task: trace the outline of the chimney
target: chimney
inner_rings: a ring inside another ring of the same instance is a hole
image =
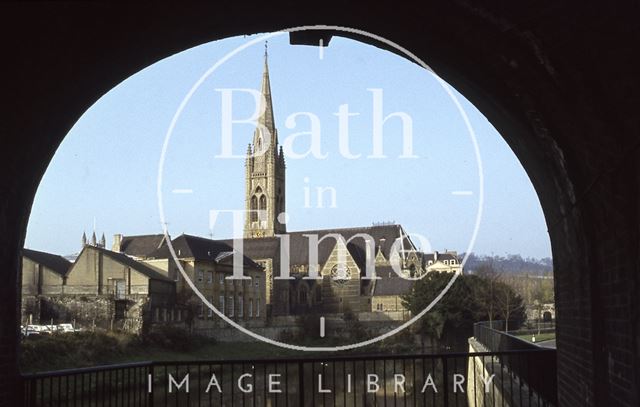
[[[121,252],[121,247],[123,235],[121,234],[114,234],[112,247],[112,251],[117,252]]]

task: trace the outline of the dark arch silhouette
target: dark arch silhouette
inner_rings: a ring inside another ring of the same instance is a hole
[[[636,343],[640,326],[640,298],[637,294],[640,257],[639,153],[637,99],[640,92],[635,38],[639,38],[637,9],[623,1],[609,7],[605,4],[543,3],[481,5],[465,0],[405,8],[397,4],[322,3],[307,11],[297,3],[256,2],[252,4],[228,4],[222,14],[218,4],[200,4],[183,8],[173,5],[128,5],[126,14],[116,6],[99,4],[77,6],[17,4],[2,6],[0,17],[4,56],[4,106],[7,113],[1,124],[5,148],[0,150],[2,200],[0,204],[0,267],[4,281],[0,286],[0,352],[3,366],[0,405],[17,406],[21,405],[17,364],[20,249],[23,245],[30,208],[39,182],[58,145],[83,112],[102,95],[134,73],[171,54],[216,39],[307,24],[334,24],[361,28],[393,40],[427,61],[439,74],[478,107],[504,137],[525,168],[540,198],[549,230],[554,257],[556,291],[559,405],[608,405],[613,396],[619,405],[633,406],[640,400],[640,350]],[[303,33],[293,37],[294,42],[317,44],[320,37],[328,38],[328,34]],[[620,372],[625,372],[626,383],[620,384]]]

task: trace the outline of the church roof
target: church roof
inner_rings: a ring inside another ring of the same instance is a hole
[[[375,281],[375,285],[373,295],[376,296],[389,296],[402,295],[408,293],[411,289],[415,281],[402,278],[395,273],[391,266],[378,266],[376,269],[376,275],[379,279]]]
[[[64,276],[68,271],[72,264],[72,263],[63,257],[55,254],[28,249],[24,248],[23,251],[23,256],[31,260],[48,268],[60,276]]]
[[[124,236],[123,237],[121,242],[120,251],[130,256],[141,257],[148,257],[153,252],[159,248],[164,244],[165,238],[165,234],[155,234],[151,235],[146,235]]]
[[[319,239],[330,234],[340,234],[346,241],[358,234],[368,234],[375,242],[377,252],[379,247],[387,260],[393,244],[402,234],[406,249],[414,247],[410,240],[403,231],[401,226],[396,224],[380,225],[362,227],[312,230],[288,232],[290,247],[290,265],[308,265],[309,259],[309,239],[304,235],[317,235]],[[281,237],[264,237],[262,238],[244,238],[243,243],[243,250],[245,255],[255,260],[269,258],[279,258]],[[349,252],[362,272],[364,272],[366,257],[366,244],[364,238],[354,238],[346,245]],[[335,245],[335,239],[327,237],[318,244],[318,261],[321,266],[327,261]],[[231,246],[234,240],[223,241]],[[376,256],[374,251],[371,256]]]
[[[225,241],[209,239],[191,235],[182,234],[171,241],[174,250],[178,258],[192,258],[196,260],[213,261],[219,264],[233,264],[233,247]],[[171,254],[166,244],[161,247],[149,255],[149,257],[158,258],[169,258]],[[246,267],[261,268],[258,264],[245,255],[244,258],[244,264]]]

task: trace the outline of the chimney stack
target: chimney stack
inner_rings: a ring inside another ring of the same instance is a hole
[[[121,252],[121,247],[123,235],[121,234],[114,234],[112,247],[112,251],[117,252]]]

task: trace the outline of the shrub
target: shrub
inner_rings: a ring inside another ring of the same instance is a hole
[[[204,338],[204,337],[192,334],[181,328],[172,326],[160,326],[155,328],[143,337],[143,343],[169,350],[184,351],[189,351],[193,350],[206,342],[210,344],[215,340],[211,338]]]

